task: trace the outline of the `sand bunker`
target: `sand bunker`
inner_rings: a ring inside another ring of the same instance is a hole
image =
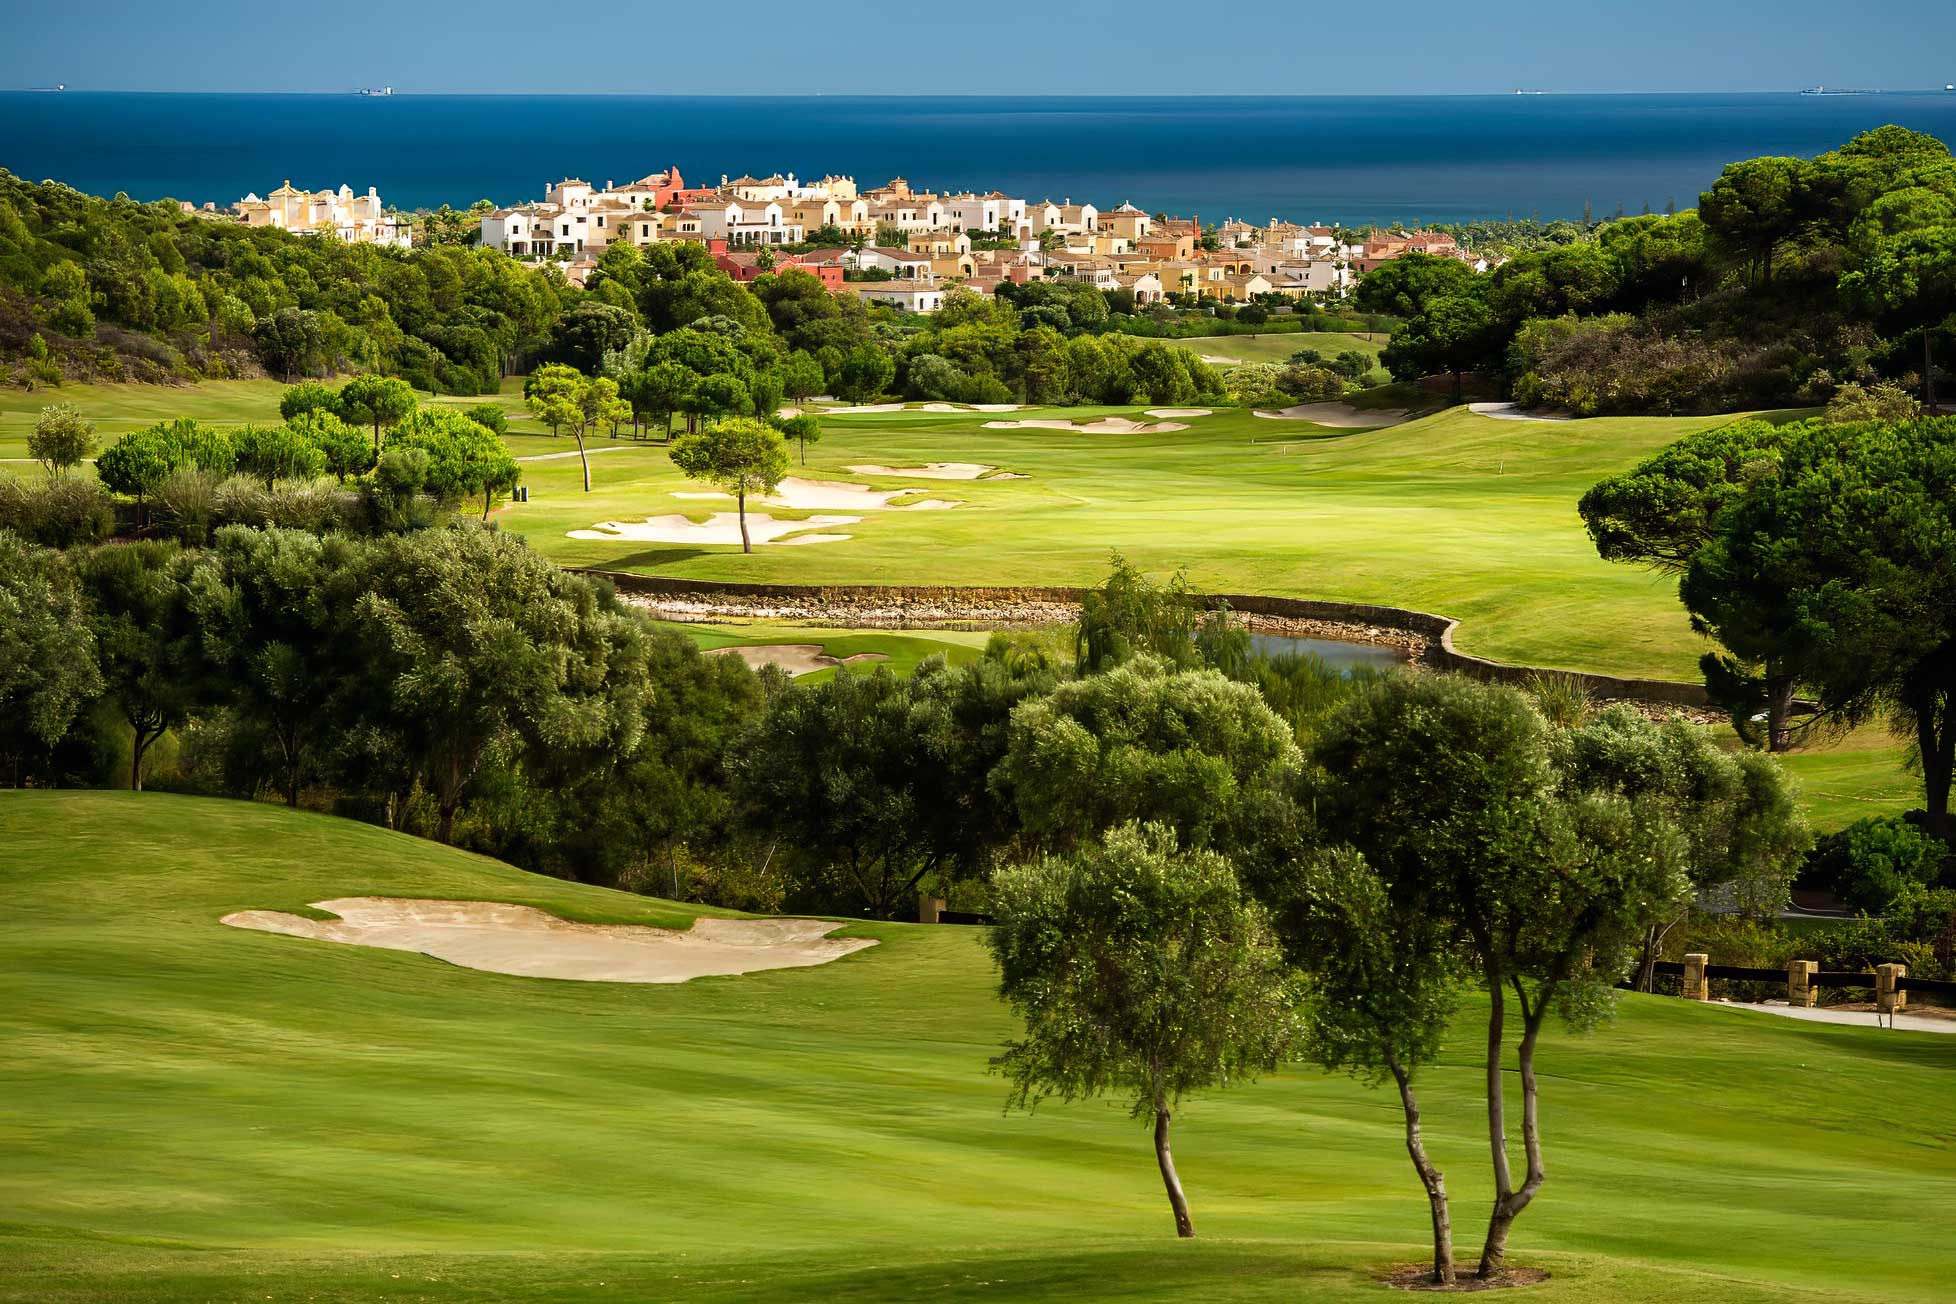
[[[886,403],[839,407],[828,411],[824,415],[832,416],[899,412],[904,410],[905,405],[901,403]]]
[[[836,510],[860,511],[871,510],[931,510],[957,505],[949,502],[929,500],[895,507],[891,500],[920,492],[917,488],[880,489],[844,482],[810,480],[791,476],[782,481],[775,492],[762,500],[769,505],[809,511]]]
[[[1178,422],[1166,421],[1151,424],[1138,422],[1122,417],[1105,417],[1090,422],[1078,423],[1064,420],[1026,419],[1010,421],[986,421],[983,426],[992,429],[1020,429],[1027,428],[1050,429],[1089,434],[1145,434],[1170,432],[1186,429],[1186,425]]]
[[[983,464],[952,462],[937,462],[921,467],[905,467],[895,468],[878,465],[853,465],[846,468],[853,473],[879,477],[954,480],[977,480],[996,468]]]
[[[1348,404],[1337,402],[1321,402],[1294,405],[1275,412],[1258,410],[1253,414],[1259,418],[1308,421],[1323,426],[1342,428],[1374,428],[1400,424],[1407,420],[1408,412],[1400,409],[1359,410]]]
[[[861,653],[839,659],[824,652],[821,646],[810,644],[775,644],[767,645],[734,646],[711,649],[704,654],[736,656],[754,670],[769,665],[780,667],[793,677],[843,665],[887,661],[889,657],[880,653]]]
[[[1201,417],[1213,414],[1210,408],[1163,408],[1146,410],[1145,415],[1160,419],[1186,418]]]
[[[1557,412],[1533,412],[1522,410],[1514,402],[1475,402],[1468,405],[1469,409],[1476,414],[1493,419],[1536,422],[1559,422],[1573,419],[1570,414]]]
[[[640,522],[602,522],[590,529],[569,531],[568,537],[581,540],[740,545],[741,535],[738,512],[715,512],[706,522],[695,522],[682,515],[668,515],[649,518]],[[796,532],[857,523],[863,518],[856,516],[820,515],[801,520],[776,519],[766,513],[747,514],[748,533],[755,544],[798,545],[842,541],[852,537],[845,534]]]
[[[677,983],[704,976],[729,975],[822,964],[875,944],[872,939],[833,939],[826,936],[842,924],[804,919],[699,919],[686,931],[635,925],[595,925],[572,922],[530,907],[488,902],[355,897],[311,903],[340,917],[322,921],[277,911],[248,910],[223,916],[222,924],[314,940],[421,953],[467,968],[517,976],[628,983]]]

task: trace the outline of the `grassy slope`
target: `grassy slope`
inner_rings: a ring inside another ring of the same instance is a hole
[[[1461,647],[1480,654],[1530,663],[1691,679],[1699,649],[1666,581],[1597,561],[1571,505],[1591,482],[1711,419],[1610,419],[1558,425],[1490,421],[1459,410],[1377,432],[1350,434],[1223,411],[1161,436],[1103,436],[983,429],[984,415],[911,413],[829,417],[808,473],[849,478],[849,463],[907,465],[930,460],[979,460],[1030,473],[1023,481],[917,483],[970,505],[951,512],[871,515],[847,543],[740,554],[737,549],[574,542],[562,536],[572,528],[681,510],[700,518],[712,509],[669,496],[688,487],[656,445],[593,457],[594,495],[584,498],[576,457],[524,464],[533,502],[497,516],[559,561],[726,579],[923,583],[1088,583],[1103,574],[1107,549],[1117,547],[1153,570],[1187,563],[1202,587],[1357,600],[1438,610],[1462,618]],[[276,419],[280,384],[237,380],[181,387],[120,385],[0,392],[0,458],[25,457],[25,437],[43,404],[73,400],[107,435],[180,414],[221,422]],[[1899,769],[1900,747],[1872,733],[1842,749],[1796,754],[1790,766],[1804,778],[1822,827],[1909,804],[1917,788]],[[512,415],[510,444],[519,456],[575,451],[524,414],[518,377],[494,397],[434,400],[459,406],[495,401]],[[1228,341],[1292,342],[1281,334]]]
[[[1700,649],[1668,584],[1645,573],[1600,562],[1575,516],[1573,502],[1595,479],[1706,423],[1703,419],[1621,419],[1559,424],[1494,421],[1457,411],[1375,432],[1341,433],[1229,411],[1191,420],[1187,430],[1148,435],[1088,435],[1049,430],[987,430],[981,415],[900,413],[828,417],[809,473],[846,476],[850,463],[909,465],[931,460],[976,460],[1030,475],[1030,479],[931,483],[932,493],[968,504],[950,512],[871,514],[841,543],[757,550],[569,540],[570,529],[703,507],[670,496],[688,487],[660,449],[610,454],[594,463],[596,492],[581,494],[574,461],[527,465],[532,501],[499,517],[561,562],[689,576],[781,582],[1004,584],[1087,583],[1102,575],[1113,547],[1152,571],[1186,564],[1204,589],[1305,595],[1425,608],[1460,617],[1463,648],[1507,660],[1690,678]]]
[[[482,974],[416,956],[226,930],[219,914],[372,891],[524,901],[586,919],[675,923],[679,908],[521,873],[379,829],[261,806],[125,793],[0,793],[0,869],[9,906],[0,926],[0,1299],[25,1301],[857,1299],[1378,1300],[1377,1267],[1418,1257],[1423,1212],[1386,1095],[1297,1068],[1184,1110],[1176,1143],[1203,1240],[1173,1240],[1141,1128],[1104,1103],[1006,1117],[984,1061],[1009,1030],[974,931],[869,925],[882,945],[825,967],[661,987],[565,983]],[[1956,1258],[1940,1219],[1900,1214],[1956,1201],[1956,1041],[1927,1035],[1811,1026],[1632,997],[1614,1027],[1590,1039],[1553,1034],[1543,1052],[1550,1184],[1518,1227],[1517,1256],[1554,1269],[1541,1301],[1923,1300],[1944,1298]],[[1470,1021],[1424,1085],[1429,1129],[1471,1247],[1487,1194]]]
[[[1169,339],[1164,342],[1215,358],[1227,358],[1234,362],[1285,362],[1300,349],[1311,348],[1329,358],[1346,351],[1360,351],[1376,357],[1389,342],[1390,336],[1382,332],[1370,335],[1335,332],[1297,332],[1262,335],[1240,335]]]

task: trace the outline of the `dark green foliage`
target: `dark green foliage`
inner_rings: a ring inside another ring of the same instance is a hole
[[[573,295],[559,278],[499,254],[449,245],[401,251],[258,228],[183,213],[175,204],[96,199],[56,183],[32,184],[0,171],[0,283],[44,306],[56,356],[76,375],[94,371],[105,354],[92,340],[98,323],[116,326],[112,378],[145,379],[239,374],[257,365],[278,376],[324,375],[356,363],[379,366],[424,388],[457,393],[494,392],[505,366],[536,354],[547,329]]]
[[[1883,913],[1912,885],[1933,886],[1947,878],[1956,879],[1956,865],[1947,876],[1943,866],[1951,850],[1944,844],[1897,818],[1869,817],[1817,840],[1800,873],[1801,885],[1833,893],[1847,906],[1875,916]],[[1956,880],[1945,884],[1956,888]]]
[[[1156,1154],[1180,1236],[1193,1236],[1193,1224],[1168,1148],[1171,1114],[1192,1093],[1249,1080],[1279,1063],[1297,1034],[1298,986],[1284,965],[1261,908],[1244,898],[1230,862],[1211,852],[1181,849],[1171,828],[1127,823],[1067,858],[1036,861],[1001,873],[996,884],[997,927],[986,935],[1000,973],[1000,995],[1025,1022],[1025,1035],[1007,1046],[993,1066],[1010,1081],[1014,1104],[1029,1106],[1050,1095],[1069,1100],[1114,1094],[1154,1127]]]
[[[0,781],[16,786],[41,773],[55,749],[102,686],[93,631],[89,627],[86,602],[64,555],[36,547],[0,528]]]

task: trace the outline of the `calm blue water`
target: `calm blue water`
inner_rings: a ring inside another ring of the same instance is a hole
[[[1807,97],[1792,95],[1193,98],[1084,97],[802,98],[199,95],[0,93],[0,165],[32,179],[57,178],[88,192],[227,203],[290,178],[303,187],[378,185],[386,200],[409,207],[530,199],[563,174],[626,181],[676,162],[695,184],[745,172],[846,173],[869,185],[899,173],[932,188],[996,187],[1030,198],[1064,198],[1262,222],[1272,215],[1333,223],[1579,215],[1587,199],[1597,214],[1691,204],[1726,161],[1763,154],[1814,154],[1888,121],[1956,140],[1956,93]]]

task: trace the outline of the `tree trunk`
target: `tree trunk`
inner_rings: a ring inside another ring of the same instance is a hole
[[[582,427],[577,425],[573,431],[577,444],[582,470],[584,492],[589,493],[591,489],[591,480],[587,454],[583,438]]]
[[[745,516],[745,492],[743,488],[738,494],[737,503],[741,537],[743,546],[743,552],[751,554],[752,548]]]
[[[377,463],[381,453],[381,423],[377,417],[373,425],[374,438],[374,450]]]
[[[445,845],[453,845],[453,827],[459,801],[459,794],[452,796],[445,795],[441,798],[438,808],[438,819],[437,840]]]
[[[1538,1124],[1538,1093],[1534,1069],[1533,1054],[1541,1022],[1546,1012],[1547,992],[1537,994],[1542,1005],[1535,1009],[1524,1008],[1525,1029],[1517,1055],[1524,1100],[1523,1131],[1527,1174],[1520,1190],[1511,1190],[1504,1145],[1497,1166],[1497,1195],[1477,1274],[1484,1279],[1497,1275],[1503,1266],[1509,1233],[1516,1218],[1526,1208],[1545,1180]]]
[[[1154,1144],[1158,1165],[1175,1220],[1178,1238],[1192,1238],[1195,1234],[1186,1198],[1173,1162],[1169,1140],[1171,1113],[1164,1107],[1158,1106],[1155,1113]]]
[[[1431,1162],[1424,1147],[1419,1110],[1408,1073],[1389,1055],[1386,1062],[1398,1085],[1404,1114],[1407,1150],[1429,1199],[1433,1239],[1433,1283],[1452,1286],[1456,1279],[1448,1198],[1443,1175]]]
[[[1932,355],[1931,328],[1925,326],[1923,333],[1923,377],[1924,381],[1925,409],[1927,415],[1935,415],[1937,400]]]
[[[1500,1221],[1503,1204],[1511,1192],[1512,1183],[1505,1138],[1505,1104],[1501,1062],[1505,1036],[1503,987],[1500,972],[1490,965],[1485,970],[1490,1003],[1485,1069],[1485,1093],[1495,1192],[1494,1205],[1488,1240],[1492,1243],[1494,1235],[1493,1226]],[[1481,1276],[1489,1276],[1489,1264],[1485,1249],[1479,1270]]]
[[[1950,819],[1949,798],[1953,780],[1956,776],[1956,690],[1930,691],[1915,712],[1925,798],[1924,823],[1927,830],[1947,839],[1956,831],[1956,823]]]
[[[140,727],[134,727],[132,741],[132,756],[130,776],[131,791],[138,792],[143,791],[143,761],[149,746],[161,735],[161,730],[149,732]]]
[[[1780,753],[1790,751],[1792,746],[1790,719],[1793,703],[1795,684],[1793,674],[1769,664],[1766,679],[1768,728],[1768,752]]]

